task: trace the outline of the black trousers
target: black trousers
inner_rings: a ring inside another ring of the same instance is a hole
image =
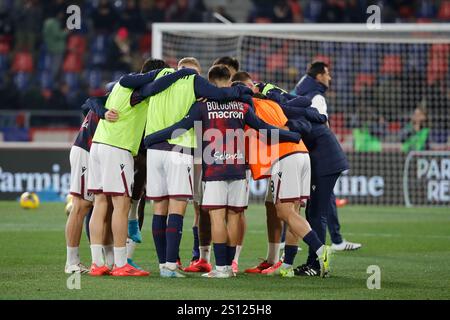
[[[333,215],[332,211],[331,200],[335,200],[333,190],[340,173],[323,176],[311,176],[311,190],[310,199],[307,204],[306,211],[306,218],[312,228],[317,234],[320,239],[325,245],[327,225],[327,219],[329,215]],[[319,268],[319,264],[316,253],[310,249],[307,261],[307,264],[314,266],[315,268]],[[337,212],[336,217],[337,219]]]

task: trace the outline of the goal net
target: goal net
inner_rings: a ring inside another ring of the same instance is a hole
[[[342,175],[335,187],[336,197],[349,199],[350,203],[372,204],[443,205],[450,205],[450,111],[450,72],[449,68],[450,50],[450,24],[404,25],[383,25],[381,30],[370,30],[364,25],[281,25],[235,24],[231,25],[209,24],[153,24],[153,56],[165,59],[173,67],[181,57],[192,56],[200,60],[204,75],[215,59],[222,56],[232,56],[237,58],[241,65],[241,70],[249,72],[254,80],[274,83],[291,92],[305,72],[308,64],[315,60],[322,60],[329,64],[333,81],[327,93],[327,100],[330,124],[346,152],[352,168]],[[264,181],[252,182],[251,190],[252,200],[262,200],[266,186]],[[439,172],[426,175],[424,158],[431,164],[436,159]],[[434,155],[433,150],[439,152],[438,159]],[[433,188],[429,187],[429,181],[433,180]],[[408,157],[409,152],[415,152],[413,157]],[[422,158],[416,154],[425,151]]]

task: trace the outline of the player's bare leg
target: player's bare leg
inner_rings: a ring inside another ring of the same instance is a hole
[[[244,212],[239,213],[232,210],[227,210],[227,230],[228,234],[227,253],[227,262],[230,267],[235,274],[238,272],[237,267],[237,261],[236,264],[236,270],[233,269],[233,264],[235,261],[236,255],[240,256],[237,252],[237,247],[240,240],[242,245],[242,242],[245,231],[245,227],[244,229],[241,224],[243,219],[245,222]],[[241,218],[244,217],[244,219]]]
[[[104,260],[109,269],[112,269],[114,264],[114,246],[112,228],[112,216],[113,210],[112,201],[110,197],[108,197],[108,207],[105,222],[104,220],[103,238],[103,242]]]
[[[238,266],[240,254],[242,249],[246,231],[247,227],[246,217],[245,215],[245,211],[239,213],[239,225],[238,238],[236,248],[236,252],[232,262],[232,268],[234,273],[238,273]]]
[[[267,252],[266,259],[256,266],[245,270],[245,273],[260,273],[265,270],[271,267],[275,264],[280,260],[280,242],[282,230],[282,220],[278,218],[275,206],[272,202],[266,200],[265,204],[266,212],[266,219],[268,242],[268,247]]]
[[[92,265],[90,270],[90,274],[94,276],[98,276],[105,275],[109,274],[109,269],[106,265],[104,259],[103,250],[104,232],[106,219],[108,208],[108,199],[106,195],[102,194],[96,194],[94,200],[94,209],[90,221],[89,225],[90,231],[91,245]]]
[[[329,270],[329,257],[331,253],[330,248],[325,246],[320,240],[315,232],[311,228],[307,220],[298,214],[299,203],[295,202],[279,202],[275,204],[278,217],[287,223],[290,231],[295,237],[302,238],[304,242],[314,250],[319,258],[319,260],[321,267],[321,276],[325,276]],[[294,275],[293,269],[288,269],[285,276],[290,277]],[[295,246],[295,253],[297,252],[298,246]],[[285,258],[287,254],[285,245]],[[288,250],[294,250],[294,248],[288,248]]]
[[[92,206],[92,202],[83,199],[79,197],[74,196],[72,202],[72,209],[67,220],[65,231],[67,250],[67,257],[65,271],[67,273],[71,273],[76,272],[85,273],[89,271],[86,267],[82,265],[80,260],[79,253],[79,246],[85,217],[89,211]]]

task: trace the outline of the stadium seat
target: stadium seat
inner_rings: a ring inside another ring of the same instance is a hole
[[[398,121],[392,121],[394,122],[389,122],[388,129],[390,133],[394,134],[399,132],[401,128],[401,123]]]
[[[373,74],[364,73],[360,73],[355,75],[354,92],[358,93],[363,89],[368,87],[372,87],[375,83],[375,75]]]
[[[447,44],[434,44],[430,47],[429,56],[428,54],[429,59],[427,67],[427,83],[430,85],[436,82],[436,81],[440,81],[444,80],[448,72],[449,65],[448,61],[450,53],[450,46]]]
[[[439,9],[438,15],[438,19],[443,20],[441,21],[446,22],[450,21],[450,1],[446,0],[441,2],[441,5]]]
[[[19,91],[26,91],[29,85],[31,77],[31,74],[28,72],[17,72],[14,76],[13,80],[15,85]]]
[[[7,54],[0,54],[0,73],[2,73],[2,74],[8,70],[9,66],[9,59]]]
[[[143,57],[151,54],[152,36],[151,32],[146,34],[142,35],[139,40],[139,51]]]
[[[65,57],[63,65],[62,70],[67,73],[80,73],[83,69],[82,58],[83,60],[82,56],[76,53],[69,52]]]
[[[400,75],[402,71],[402,60],[400,55],[398,54],[386,54],[383,58],[382,63],[380,69],[380,73],[384,75]]]
[[[0,35],[0,55],[5,55],[10,53],[12,45],[12,37],[8,35]]]
[[[76,53],[77,54],[82,55],[86,52],[86,48],[87,44],[86,45],[86,40],[83,35],[79,34],[73,34],[75,35],[71,35],[67,41],[67,43],[66,50],[72,53]]]
[[[26,51],[22,52],[18,52],[14,57],[14,59],[12,65],[11,70],[16,73],[21,72],[25,73],[29,73],[33,72],[34,67],[33,63],[33,59],[31,53]]]
[[[40,87],[44,90],[52,90],[54,86],[54,81],[52,76],[51,75],[50,71],[44,70],[45,71],[41,71],[38,78],[39,78]]]
[[[80,85],[80,76],[78,73],[66,72],[68,73],[64,73],[64,80],[66,84],[67,84],[69,88],[69,92],[73,92],[79,89]]]

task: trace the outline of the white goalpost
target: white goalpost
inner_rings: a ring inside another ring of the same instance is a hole
[[[351,203],[378,204],[437,205],[450,205],[450,191],[446,189],[446,160],[450,161],[450,69],[450,24],[441,23],[419,24],[382,24],[380,29],[371,29],[365,24],[204,24],[157,23],[153,25],[152,57],[165,59],[173,67],[181,57],[192,56],[198,58],[204,75],[215,59],[222,56],[232,56],[238,59],[242,70],[249,72],[254,80],[274,83],[289,91],[293,91],[298,81],[304,74],[308,64],[314,60],[323,60],[329,64],[333,79],[327,95],[331,126],[347,154],[351,164],[351,170],[342,176],[336,185],[335,192],[338,197],[348,198]],[[421,157],[408,157],[409,152],[426,151],[425,156],[430,157],[429,164],[439,161],[441,175],[434,175],[431,184],[426,179],[426,175],[416,180],[418,167],[425,163]],[[259,200],[261,191],[254,189],[253,200]],[[429,195],[425,187],[432,185],[433,196]],[[439,159],[432,158],[435,154],[428,151],[438,151]],[[413,164],[415,160],[423,162]]]

